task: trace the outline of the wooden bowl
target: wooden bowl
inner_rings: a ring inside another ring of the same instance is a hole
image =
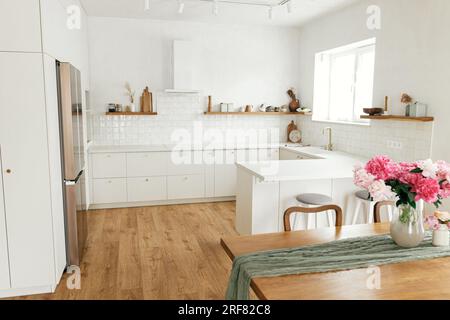
[[[366,114],[371,115],[369,116],[382,115],[384,113],[384,109],[382,108],[364,108],[363,111]]]

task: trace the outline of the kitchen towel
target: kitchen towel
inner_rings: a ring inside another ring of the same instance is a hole
[[[418,247],[409,249],[400,247],[394,243],[389,235],[380,235],[339,240],[334,242],[288,249],[281,249],[250,254],[237,257],[234,261],[226,296],[226,300],[248,300],[251,280],[256,277],[274,277],[288,275],[296,275],[312,273],[319,273],[364,268],[375,266],[418,260],[431,259],[450,256],[450,247],[433,247],[431,233],[427,232],[425,239]]]

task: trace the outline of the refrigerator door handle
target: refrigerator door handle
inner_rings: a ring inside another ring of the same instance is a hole
[[[78,175],[74,180],[64,180],[64,184],[67,186],[75,186],[79,181],[84,172],[85,171],[81,171]]]

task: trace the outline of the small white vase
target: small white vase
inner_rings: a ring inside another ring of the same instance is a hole
[[[134,103],[131,103],[130,108],[131,112],[136,112],[136,107]]]
[[[439,247],[443,247],[450,246],[450,239],[448,226],[444,224],[441,224],[438,230],[434,230],[433,233],[432,242],[433,246]]]

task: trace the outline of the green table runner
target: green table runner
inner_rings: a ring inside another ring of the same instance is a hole
[[[433,247],[431,241],[431,233],[427,233],[424,241],[419,247],[410,249],[401,248],[395,244],[389,235],[383,235],[346,239],[318,245],[312,245],[289,249],[281,249],[250,254],[237,257],[234,261],[226,296],[226,300],[248,300],[251,279],[255,277],[272,277],[348,270],[418,260],[431,259],[450,256],[450,247]]]

